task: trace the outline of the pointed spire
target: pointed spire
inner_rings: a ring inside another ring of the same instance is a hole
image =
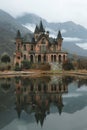
[[[40,116],[40,120],[39,118],[41,126],[42,128],[44,121],[44,120],[46,116],[45,113],[41,113]]]
[[[64,105],[63,104],[59,104],[58,107],[59,115],[61,115],[62,111]]]
[[[17,32],[16,38],[21,38],[21,34],[19,30]]]
[[[58,107],[59,115],[61,115],[63,107],[64,107],[62,99],[62,95],[60,95],[59,98],[57,106]]]
[[[36,112],[35,117],[37,123],[38,125],[39,119],[38,112],[37,114]]]
[[[16,108],[15,108],[17,112],[18,118],[20,118],[21,114],[21,108],[20,104],[17,104]]]
[[[36,24],[36,27],[34,33],[39,33],[39,28]]]
[[[58,32],[57,39],[62,39],[62,36],[60,30]]]
[[[45,32],[45,30],[43,26],[42,22],[41,20],[39,26],[40,32]]]

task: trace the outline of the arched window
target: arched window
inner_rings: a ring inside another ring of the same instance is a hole
[[[54,55],[54,62],[56,62],[56,55]]]
[[[61,55],[59,55],[59,64],[61,61]]]
[[[51,55],[51,62],[53,62],[53,55]]]
[[[43,60],[45,63],[46,61],[46,55],[44,55]]]
[[[63,55],[63,63],[65,60],[65,55]]]
[[[38,63],[42,62],[41,61],[41,55],[38,55]]]

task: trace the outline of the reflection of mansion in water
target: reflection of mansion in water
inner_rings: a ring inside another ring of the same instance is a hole
[[[59,114],[61,114],[63,106],[64,106],[63,103],[62,95],[63,93],[67,93],[68,92],[68,88],[66,83],[64,83],[62,78],[60,77],[51,77],[53,78],[47,77],[43,78],[44,77],[40,78],[33,78],[35,79],[30,78],[16,79],[16,108],[18,115],[19,118],[22,111],[23,110],[27,112],[28,113],[33,113],[31,112],[35,113],[35,117],[36,121],[41,123],[42,126],[44,121],[44,120],[46,116],[46,115],[50,113],[50,108],[52,104],[56,106],[58,109]]]
[[[63,39],[60,31],[59,30],[58,34],[56,38],[49,37],[49,33],[48,31],[46,32],[43,26],[42,22],[41,21],[39,26],[36,26],[34,33],[30,34],[26,34],[22,39],[20,31],[17,32],[16,41],[16,50],[14,56],[14,65],[18,64],[19,65],[21,66],[21,62],[24,60],[27,60],[31,62],[32,63],[52,63],[54,62],[61,63],[66,60],[67,60],[67,53],[63,51],[62,51],[61,47],[62,49],[62,43]]]

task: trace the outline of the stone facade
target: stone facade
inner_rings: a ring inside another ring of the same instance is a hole
[[[53,38],[49,37],[49,32],[45,30],[43,26],[42,22],[41,20],[39,26],[36,25],[36,26],[35,30],[33,34],[26,34],[23,39],[21,36],[21,34],[19,30],[18,30],[16,38],[16,50],[14,56],[14,65],[19,64],[17,65],[21,66],[21,62],[24,60],[27,60],[33,63],[55,63],[53,62],[61,63],[65,61],[66,59],[67,61],[67,53],[63,51],[62,51],[61,47],[62,49],[62,43],[63,39],[60,31],[58,31],[58,33],[57,38]]]

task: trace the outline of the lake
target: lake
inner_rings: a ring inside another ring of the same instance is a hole
[[[28,76],[22,77],[4,78],[6,77],[0,78],[0,130],[87,130],[87,79],[78,77],[62,76],[54,75],[52,76],[30,77]]]

